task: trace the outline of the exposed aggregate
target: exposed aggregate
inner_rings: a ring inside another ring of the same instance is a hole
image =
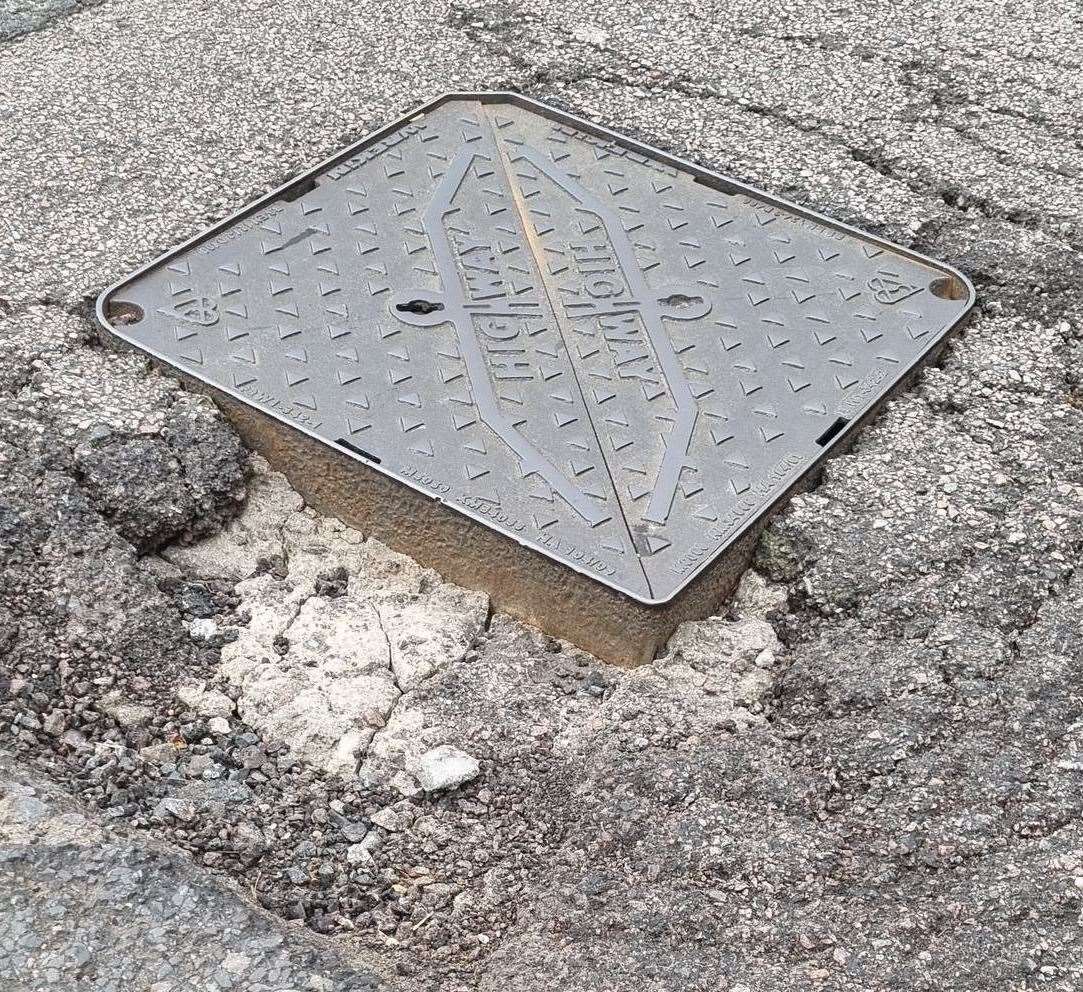
[[[77,11],[60,3],[0,48],[0,175],[0,484],[0,748],[0,976],[6,988],[321,988],[649,990],[1073,990],[1083,986],[1083,269],[1080,254],[1081,28],[1071,5],[785,4],[433,3],[107,2]],[[980,307],[966,335],[769,529],[729,612],[679,631],[665,657],[634,672],[619,671],[497,614],[471,594],[309,509],[261,460],[251,460],[213,405],[97,340],[86,302],[112,279],[366,130],[441,90],[512,87],[562,103],[753,183],[957,264],[979,283]]]

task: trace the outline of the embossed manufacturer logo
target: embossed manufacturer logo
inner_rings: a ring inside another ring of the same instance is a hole
[[[873,295],[877,302],[886,305],[896,304],[914,295],[919,292],[922,287],[904,282],[897,275],[881,270],[877,275],[869,279],[867,283],[868,288],[873,291]]]
[[[218,304],[209,298],[202,296],[191,296],[175,303],[170,307],[158,311],[164,314],[200,326],[213,326],[219,319]]]

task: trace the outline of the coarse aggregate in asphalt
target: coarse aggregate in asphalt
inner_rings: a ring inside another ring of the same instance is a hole
[[[142,836],[134,842],[111,834],[107,827],[56,788],[6,757],[0,759],[0,886],[3,924],[0,928],[0,980],[5,988],[46,988],[145,989],[149,992],[171,992],[176,989],[320,989],[329,992],[360,992],[379,988],[379,978],[351,961],[348,946],[319,944],[308,935],[281,930],[266,912],[253,907],[232,886],[195,867],[176,850]]]
[[[17,37],[40,29],[56,19],[92,6],[101,0],[7,0],[0,8],[0,42],[7,41]]]
[[[1083,987],[1083,278],[1080,196],[1083,17],[1066,4],[797,4],[421,3],[129,2],[8,4],[0,23],[0,517],[0,867],[0,972],[6,988],[310,988],[652,990],[1073,990]],[[374,127],[444,90],[509,88],[551,101],[964,269],[979,287],[979,307],[968,330],[765,533],[736,600],[718,617],[682,628],[660,660],[629,673],[494,614],[485,601],[310,509],[262,459],[250,457],[216,407],[99,339],[88,303],[111,281]]]

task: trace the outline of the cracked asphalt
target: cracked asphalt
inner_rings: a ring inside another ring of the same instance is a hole
[[[1073,990],[1083,987],[1083,507],[1082,15],[1069,4],[727,4],[489,3],[43,2],[0,5],[0,619],[0,971],[6,988],[535,990]],[[260,458],[251,458],[213,404],[99,340],[88,304],[111,281],[365,132],[445,89],[526,91],[962,268],[979,287],[972,325],[765,533],[735,601],[715,618],[681,628],[662,659],[629,673],[489,612],[487,602],[312,510]]]

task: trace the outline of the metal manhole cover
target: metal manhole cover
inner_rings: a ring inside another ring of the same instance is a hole
[[[974,303],[970,284],[951,269],[514,94],[446,95],[355,146],[110,288],[99,302],[99,316],[113,333],[218,392],[384,474],[643,605],[666,604],[731,546],[944,339]],[[379,534],[411,552],[409,536]]]

